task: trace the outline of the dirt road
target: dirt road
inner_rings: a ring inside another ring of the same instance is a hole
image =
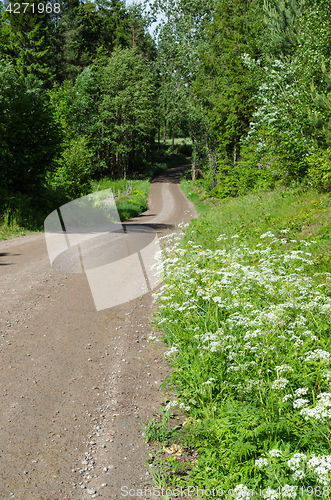
[[[130,487],[136,488],[150,479],[146,466],[149,445],[143,444],[141,423],[151,417],[164,397],[159,387],[168,370],[163,359],[164,347],[161,342],[151,343],[147,339],[152,330],[150,320],[154,311],[150,293],[123,305],[96,312],[85,274],[64,274],[53,270],[50,266],[43,233],[0,242],[0,479],[0,499],[54,500],[100,498],[123,498]],[[180,190],[178,183],[183,166],[166,172],[152,183],[148,211],[135,219],[135,223],[150,224],[161,235],[196,216],[193,206]]]

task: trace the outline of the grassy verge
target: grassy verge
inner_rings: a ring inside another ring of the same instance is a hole
[[[30,233],[29,229],[22,228],[18,223],[15,216],[11,216],[11,212],[8,208],[0,217],[0,240],[5,240],[11,237],[22,236]]]
[[[331,302],[330,272],[331,238],[331,197],[311,190],[291,189],[252,194],[234,199],[200,201],[204,194],[200,185],[185,181],[181,185],[202,215],[186,229],[184,239],[173,242],[170,253],[164,256],[164,282],[156,297],[158,308],[156,321],[169,348],[167,356],[174,370],[164,386],[174,393],[163,410],[169,414],[180,411],[186,415],[182,427],[166,439],[167,432],[154,433],[152,438],[166,446],[150,459],[156,485],[172,488],[186,488],[215,491],[212,495],[227,498],[308,498],[329,497],[329,482],[331,478],[330,431],[331,407],[331,329],[330,324]],[[158,422],[149,422],[146,428],[155,427]]]
[[[123,221],[135,217],[146,210],[148,209],[147,202],[150,186],[150,182],[147,180],[132,180],[132,192],[126,196],[122,196],[115,198],[116,204],[121,221]],[[95,181],[93,183],[93,191],[107,189],[111,188],[115,195],[116,196],[118,192],[123,193],[123,191],[131,181],[122,179],[117,180],[103,179],[99,182]]]

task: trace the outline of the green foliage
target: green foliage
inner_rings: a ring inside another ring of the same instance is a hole
[[[222,487],[226,491],[231,488],[239,495],[240,485],[253,489],[302,486],[308,488],[321,480],[320,471],[313,466],[309,467],[309,460],[329,454],[328,422],[318,418],[318,402],[328,390],[328,361],[331,349],[327,319],[331,293],[328,266],[317,259],[319,255],[329,253],[331,244],[329,230],[330,197],[311,191],[282,189],[271,193],[260,193],[213,204],[212,209],[191,224],[182,241],[171,244],[171,255],[165,255],[164,265],[165,281],[158,294],[159,309],[157,319],[170,350],[166,353],[174,370],[168,380],[169,391],[176,391],[176,406],[183,407],[191,413],[184,432],[177,435],[179,442],[197,450],[198,462],[187,478],[177,477],[178,481],[204,488]],[[296,468],[291,461],[297,452],[302,454],[300,482],[292,475]],[[196,184],[188,183],[185,191],[195,189]],[[176,480],[171,477],[168,484]]]
[[[156,130],[156,74],[151,70],[151,66],[142,58],[136,48],[121,50],[115,50],[107,62],[107,65],[100,69],[100,83],[102,98],[100,105],[101,109],[102,125],[101,135],[104,147],[110,149],[112,157],[113,167],[117,169],[119,177],[125,177],[138,168],[138,164],[148,152],[151,142],[154,138]]]
[[[290,55],[294,50],[296,46],[300,41],[300,32],[297,27],[297,22],[303,12],[304,2],[303,0],[271,0],[271,2],[264,0],[264,8],[265,14],[264,21],[268,28],[269,34],[271,35],[273,54],[276,55]]]
[[[148,422],[145,428],[144,435],[144,441],[147,443],[154,441],[163,445],[168,442],[173,434],[178,428],[178,426],[173,427],[169,430],[167,428],[170,416],[169,411],[162,411],[161,422],[157,422],[155,419]]]
[[[255,91],[249,76],[249,71],[242,60],[245,53],[252,54],[257,51],[256,43],[257,31],[261,25],[262,21],[255,1],[247,1],[237,0],[233,2],[222,0],[218,4],[212,21],[206,31],[209,43],[207,47],[203,47],[200,53],[201,63],[198,76],[193,85],[193,91],[207,119],[205,137],[206,150],[200,157],[210,180],[211,186],[214,187],[216,179],[216,172],[222,170],[222,163],[236,164],[240,156],[241,139],[247,132],[253,109],[253,104],[249,96]],[[223,179],[224,193],[236,193],[236,188],[234,178]]]
[[[48,181],[49,185],[55,188],[62,188],[68,198],[72,200],[85,195],[91,192],[91,178],[94,171],[93,162],[92,164],[93,153],[88,148],[86,138],[82,137],[77,139],[71,139],[63,151],[60,157],[56,162],[56,167],[54,171],[49,174]]]
[[[312,97],[315,107],[315,112],[311,112],[309,109],[309,117],[315,129],[322,129],[325,137],[325,143],[330,146],[331,142],[331,91],[325,95],[318,93],[315,87],[314,83],[311,84]],[[322,69],[324,78],[327,84],[328,89],[331,90],[331,71],[328,75],[325,65],[323,62]],[[330,66],[331,68],[331,61]]]
[[[38,189],[42,186],[48,169],[49,169],[53,159],[58,152],[61,139],[61,134],[53,118],[52,113],[47,97],[40,87],[40,82],[31,75],[25,79],[16,74],[12,65],[2,60],[0,64],[0,140],[1,178],[2,184],[12,191],[18,191],[25,193]]]
[[[309,169],[308,170],[308,177],[311,182],[313,186],[322,191],[331,191],[331,147],[326,150],[318,150],[313,152],[308,158]]]

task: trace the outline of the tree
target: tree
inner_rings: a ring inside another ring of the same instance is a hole
[[[109,146],[109,152],[112,157],[112,164],[117,170],[120,177],[126,177],[129,172],[138,168],[138,160],[147,154],[156,132],[157,121],[156,116],[157,97],[156,92],[156,75],[152,69],[151,65],[142,58],[137,48],[130,49],[116,49],[111,56],[107,65],[101,69],[101,100],[102,134],[105,146]]]
[[[195,0],[169,0],[165,1],[155,0],[152,5],[152,11],[162,13],[164,18],[157,29],[158,51],[157,67],[160,77],[160,115],[163,119],[163,129],[170,128],[172,134],[182,115],[187,118],[193,145],[193,167],[192,174],[194,178],[197,164],[204,161],[206,147],[201,137],[208,138],[210,134],[204,128],[203,132],[200,127],[208,127],[207,120],[204,118],[200,102],[195,99],[191,89],[198,72],[200,63],[199,53],[204,51],[208,43],[205,29],[213,15],[217,1],[209,0],[202,2]]]
[[[52,23],[51,15],[44,10],[42,13],[33,13],[36,3],[32,0],[27,0],[25,7],[27,12],[23,13],[23,3],[19,13],[14,13],[14,4],[10,4],[12,7],[12,12],[3,9],[1,22],[0,45],[0,50],[3,56],[14,64],[17,72],[24,77],[32,75],[43,81],[50,82],[54,77],[53,55],[49,36],[52,29],[51,25]],[[44,6],[44,3],[38,3]]]
[[[301,35],[300,30],[296,22],[303,12],[304,4],[304,0],[264,0],[264,10],[265,14],[264,18],[264,22],[267,27],[268,34],[270,37],[273,55],[282,55],[284,56],[292,54],[301,40]]]
[[[43,185],[47,171],[50,167],[54,158],[58,153],[61,140],[61,134],[53,118],[52,112],[45,92],[41,88],[41,83],[31,74],[25,79],[16,73],[12,64],[1,60],[0,65],[0,143],[1,165],[1,182],[10,190],[25,193],[39,188]]]
[[[235,164],[239,157],[241,138],[247,133],[253,109],[253,104],[251,100],[252,90],[250,86],[249,73],[243,62],[244,53],[256,55],[256,34],[260,24],[257,14],[257,3],[253,0],[221,0],[217,8],[216,13],[207,31],[210,43],[208,49],[199,55],[202,62],[197,80],[193,86],[195,95],[201,102],[216,137],[218,150],[221,160]]]

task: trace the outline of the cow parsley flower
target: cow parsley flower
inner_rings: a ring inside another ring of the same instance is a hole
[[[305,406],[309,403],[309,400],[301,398],[299,398],[293,402],[293,408],[301,408]]]
[[[256,460],[255,461],[255,466],[260,467],[261,469],[261,467],[269,465],[268,459],[260,457],[262,458],[260,458]]]
[[[321,484],[326,485],[330,482],[329,475],[331,471],[331,456],[329,455],[315,456],[317,455],[313,454],[310,459],[307,463],[307,467],[313,471],[317,476],[316,481]]]
[[[282,451],[278,449],[273,449],[268,452],[270,456],[275,457],[277,458],[282,456]]]
[[[294,480],[298,479],[302,479],[306,476],[302,467],[305,464],[301,464],[301,462],[306,460],[307,456],[301,453],[297,453],[293,455],[291,459],[287,461],[287,464],[292,471],[293,472],[294,472],[292,476]]]
[[[329,418],[331,418],[331,393],[320,393],[317,397],[318,400],[314,408],[303,408],[300,413],[307,420],[311,418],[324,422]]]
[[[330,353],[321,349],[315,349],[314,351],[310,351],[307,353],[308,355],[305,359],[305,361],[317,361],[321,360],[325,361],[329,361],[331,356]]]
[[[283,378],[278,378],[280,379],[275,380],[272,385],[271,388],[276,390],[280,389],[284,389],[287,384],[289,381],[287,379]]]
[[[296,390],[295,393],[296,396],[302,396],[307,394],[308,388],[300,388]]]
[[[286,372],[292,372],[294,371],[292,367],[288,365],[280,365],[275,367],[276,371],[281,373]]]
[[[254,491],[249,489],[248,487],[242,484],[240,484],[236,486],[233,491],[233,494],[237,500],[248,500],[254,495]]]
[[[288,398],[289,400],[292,396],[292,394],[288,394],[286,395],[282,398],[282,402],[284,403],[288,401]]]

